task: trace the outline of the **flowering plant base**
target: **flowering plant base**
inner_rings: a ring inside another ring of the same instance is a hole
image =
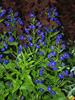
[[[12,33],[12,31],[10,32],[4,31],[4,35],[1,35],[0,45],[2,45],[0,49],[0,62],[1,60],[0,69],[0,92],[0,99],[2,100],[6,99],[9,100],[13,99],[12,100],[18,99],[17,100],[23,99],[28,100],[52,100],[50,99],[55,100],[57,97],[57,100],[67,100],[67,98],[62,91],[62,87],[67,87],[64,85],[69,84],[67,85],[74,83],[69,80],[71,78],[73,78],[73,72],[70,73],[69,70],[70,67],[68,61],[66,61],[70,59],[69,53],[65,52],[66,47],[64,43],[64,41],[62,41],[62,32],[60,35],[56,27],[51,26],[48,28],[49,27],[43,27],[40,22],[37,22],[36,19],[35,14],[30,14],[29,16],[31,19],[29,29],[27,28],[25,28],[25,33],[23,34],[27,34],[28,40],[27,38],[27,43],[25,43],[25,46],[19,45],[18,43],[19,39],[20,41],[24,40],[24,36],[20,37],[16,37],[16,31],[15,27]],[[8,28],[11,26],[17,25],[18,23],[23,24],[20,18],[17,21],[15,18],[16,14],[15,17],[12,10],[12,8],[9,9],[10,12],[9,13],[10,15],[6,17],[10,20],[6,21],[5,22]],[[51,8],[47,9],[50,10],[52,11],[44,14],[48,15],[48,19],[50,17],[50,13],[52,13],[52,18],[49,19],[52,20],[58,15],[58,14],[55,9]],[[11,60],[8,56],[5,57],[5,61],[4,62],[2,61],[3,55],[9,54],[10,52],[15,58],[15,60]],[[6,11],[4,10],[5,11],[1,11],[1,15],[0,16],[2,16],[4,15]],[[12,50],[11,46],[15,46],[16,50],[17,51]],[[44,28],[44,33],[41,29],[42,28]],[[56,22],[60,25],[59,21]],[[32,33],[32,35],[28,34],[31,33]],[[39,29],[37,27],[41,28]],[[72,90],[71,94],[73,92]],[[53,11],[54,9],[54,12],[52,12]],[[8,37],[7,35],[8,32]]]

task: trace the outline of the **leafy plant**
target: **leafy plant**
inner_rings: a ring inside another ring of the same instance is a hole
[[[50,99],[55,100],[57,97],[57,100],[67,100],[67,98],[61,90],[61,88],[68,84],[69,84],[73,83],[69,80],[70,77],[73,78],[73,72],[72,72],[74,69],[71,70],[71,73],[69,73],[70,67],[68,62],[66,61],[70,59],[69,53],[68,55],[67,51],[65,52],[66,47],[64,43],[64,41],[62,41],[62,33],[58,35],[59,31],[57,31],[55,25],[54,27],[52,26],[48,28],[47,27],[43,27],[39,22],[36,23],[36,19],[35,14],[30,14],[31,19],[29,29],[25,28],[25,31],[28,35],[28,40],[26,44],[25,43],[25,47],[21,45],[20,44],[18,48],[18,39],[22,40],[25,38],[23,37],[16,37],[16,31],[14,28],[15,32],[11,33],[10,34],[11,40],[7,41],[9,37],[8,37],[4,39],[7,44],[12,46],[15,45],[17,50],[15,53],[10,47],[10,49],[5,51],[5,46],[7,46],[3,44],[3,41],[0,42],[0,45],[2,45],[0,53],[0,56],[1,61],[2,61],[3,54],[8,54],[10,53],[14,56],[16,60],[11,60],[7,55],[5,62],[1,63],[0,72],[1,70],[0,76],[0,80],[4,80],[0,82],[0,99],[3,100],[6,98],[9,100],[12,99],[12,100],[16,99],[18,100],[23,99],[28,100],[46,100]],[[17,24],[18,22],[15,24],[14,18],[15,17],[10,18],[12,19],[10,24],[13,26]],[[36,26],[40,27],[41,28],[42,26],[46,31],[47,32],[42,32],[41,29],[35,29],[37,28]],[[1,39],[2,41],[4,37],[7,32],[4,31],[4,35],[1,35]],[[10,9],[9,8],[11,15],[10,17],[13,16],[12,9]],[[55,13],[54,12],[52,17],[55,18],[54,15],[55,14],[57,17],[58,13]],[[10,26],[8,22],[7,27],[9,27]],[[32,32],[32,36],[28,33]],[[22,23],[21,20],[20,18],[20,23]],[[17,98],[16,95],[19,95]],[[48,16],[49,18],[49,13]],[[15,43],[14,41],[15,38]],[[28,42],[28,47],[27,45]],[[49,37],[48,35],[49,33]],[[13,38],[14,36],[14,40]],[[12,44],[11,42],[12,40]],[[2,14],[1,15],[2,17]],[[6,48],[7,50],[7,47]]]

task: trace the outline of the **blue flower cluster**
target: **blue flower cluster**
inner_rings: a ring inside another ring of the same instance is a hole
[[[33,44],[32,40],[33,42],[33,40],[31,36],[29,35],[30,31],[29,33],[30,30],[35,30],[36,34],[37,37],[41,37],[42,38],[38,40],[38,43],[43,45],[42,46],[47,46],[45,45],[49,42],[48,41],[44,41],[45,39],[45,34],[47,33],[41,32],[41,29],[40,29],[36,30],[36,27],[37,26],[42,27],[41,23],[39,22],[38,21],[36,25],[35,27],[35,25],[30,25],[28,28],[30,29],[25,28],[25,32],[28,34],[29,44],[31,48],[35,45],[35,49],[39,49],[39,51],[41,47],[40,45],[36,44]],[[56,57],[57,53],[55,50],[56,48],[55,46],[51,46],[51,49],[55,51],[50,52],[47,56],[47,58],[48,58],[50,62],[47,62],[47,66],[51,67],[49,66],[51,66],[53,70],[57,70],[59,68],[56,68],[56,66],[57,62],[55,61],[53,61],[52,57]],[[56,12],[56,9],[52,8],[48,8],[49,11],[50,9],[50,12],[48,12],[48,19],[49,17],[51,21],[56,21],[59,25],[60,27],[61,25],[61,24],[57,18],[53,18],[51,14],[51,11],[55,11],[53,12],[55,12],[55,16],[58,16],[58,12]],[[68,70],[66,70],[62,72],[62,75],[61,73],[57,76],[61,79],[58,81],[60,81],[64,78],[66,78],[64,77],[69,75],[69,74]],[[70,58],[68,53],[63,53],[59,58],[59,59],[57,60],[62,61],[66,58],[68,59]],[[15,38],[11,35],[12,33],[12,31],[9,32],[8,33],[10,39],[8,39],[8,42],[14,42]],[[15,26],[17,23],[17,18],[13,18],[15,19],[13,21],[10,15],[7,15],[7,19],[9,19],[9,20],[12,24],[15,20]],[[57,39],[55,41],[56,44],[59,45],[61,41],[62,35],[57,35]],[[8,43],[7,45],[5,39],[4,38],[4,41],[4,45],[5,45],[1,50],[2,52],[6,50],[8,47]],[[55,94],[54,90],[53,92],[50,86],[48,86],[47,91],[52,93],[50,94],[53,95]],[[54,32],[54,29],[52,28],[49,30],[46,26],[45,28],[46,32]],[[19,50],[18,49],[18,54],[20,54],[22,50],[22,49],[23,48],[21,44],[18,48]],[[43,68],[44,70],[43,66],[39,72],[40,76],[43,76]],[[39,80],[35,80],[35,84],[36,83],[42,84],[44,81],[45,80],[37,81]],[[0,62],[3,63],[3,54],[0,54]],[[37,53],[42,56],[44,56],[44,55],[43,51],[40,51]],[[2,18],[3,16],[6,12],[6,10],[4,10],[0,15]],[[22,25],[23,25],[23,21],[22,23],[21,18],[19,18],[18,23]],[[4,23],[6,23],[8,29],[10,26],[10,24],[5,21],[7,20],[4,20]],[[22,37],[16,37],[20,40],[24,40],[24,36],[20,36]],[[61,46],[63,50],[64,50],[66,46],[65,46],[64,42]],[[29,17],[33,18],[35,15],[36,14],[30,14]],[[8,64],[9,60],[5,60],[4,63],[6,65]],[[65,66],[65,63],[62,62],[61,65],[62,67]],[[17,17],[18,15],[18,13],[16,13],[15,12],[14,17]],[[12,8],[10,8],[9,11],[10,11],[9,14],[12,13]],[[42,88],[38,89],[43,92],[45,90]],[[71,78],[73,77],[73,73],[71,71],[70,75],[71,73]],[[27,45],[26,43],[24,48],[27,49]],[[8,83],[9,87],[11,87],[10,82]],[[23,95],[21,98],[22,99],[24,99]],[[5,38],[6,37],[6,33],[4,36],[4,37]],[[1,44],[3,42],[1,41],[0,41]],[[56,28],[56,32],[58,31]],[[29,90],[26,91],[29,92]],[[61,50],[60,48],[60,50],[59,53]],[[12,30],[12,28],[10,29]],[[15,100],[14,98],[13,100]]]

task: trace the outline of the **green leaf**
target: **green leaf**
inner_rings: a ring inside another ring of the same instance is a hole
[[[8,33],[6,32],[8,31],[3,31],[4,34]]]
[[[48,14],[46,11],[45,13],[46,17]]]
[[[2,52],[6,54],[8,54],[12,52],[9,50]]]
[[[30,83],[26,81],[25,83],[21,85],[20,90],[27,90],[28,88],[29,91],[33,91],[34,89],[34,88]]]
[[[4,21],[4,19],[1,19],[0,22]]]
[[[69,82],[69,83],[73,83],[72,82],[68,80],[64,80],[61,84],[61,86],[62,86]]]
[[[21,80],[17,80],[13,79],[13,89],[12,93],[13,93],[19,89],[21,84],[22,84],[22,81]]]
[[[35,61],[31,61],[27,64],[29,65],[33,64]]]
[[[1,63],[0,66],[0,72],[6,71],[3,65]]]
[[[10,42],[12,43],[8,42],[8,45],[15,45],[15,46],[19,44],[16,42]]]
[[[3,72],[1,72],[0,75],[0,80],[3,76]]]
[[[3,89],[5,89],[5,85],[4,85],[3,81],[0,81],[0,90]]]
[[[57,70],[57,72],[62,71],[64,69],[65,69],[66,66],[62,67],[61,68]]]
[[[61,31],[58,31],[56,32],[49,37],[52,37],[59,33]]]
[[[39,84],[41,85],[37,84],[37,89],[43,88],[45,92],[46,90],[47,92],[47,86],[43,85],[45,84]]]
[[[4,94],[3,93],[3,97],[5,97],[10,93],[8,92]]]
[[[37,38],[34,42],[34,44],[37,40],[41,38],[42,37],[37,37]]]
[[[31,76],[29,75],[24,74],[24,78],[25,77],[27,82],[28,82],[32,85],[34,86],[34,84],[33,84]]]
[[[57,100],[67,100],[67,99],[64,94],[64,93],[60,91],[62,90],[58,88],[56,91],[56,96]]]
[[[16,98],[16,92],[15,94],[13,93],[14,94],[9,94],[8,99],[6,100],[13,100],[11,99]]]
[[[4,74],[7,76],[3,78],[5,79],[9,80],[7,79],[13,80],[13,78],[7,73]]]
[[[53,28],[53,31],[56,27],[55,25]]]
[[[49,95],[45,95],[43,98],[43,100],[49,100],[50,98],[50,96]]]

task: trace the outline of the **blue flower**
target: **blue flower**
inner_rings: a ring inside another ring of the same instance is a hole
[[[44,13],[42,11],[39,13]]]
[[[10,26],[9,22],[8,24],[7,22],[7,26]]]
[[[56,11],[55,16],[58,16],[58,12],[57,13]]]
[[[13,28],[10,29],[13,30]]]
[[[38,33],[42,32],[40,31],[42,30],[38,29]]]
[[[63,79],[65,77],[61,74],[58,75],[60,79]]]
[[[9,10],[9,11],[13,11],[11,7]]]
[[[30,37],[28,37],[29,41],[32,41],[32,38]]]
[[[58,19],[56,18],[53,20],[56,21]]]
[[[73,74],[74,76],[73,72],[69,73],[71,74],[71,78],[73,78]]]
[[[41,88],[39,90],[43,92],[45,90]]]
[[[42,43],[42,41],[43,40],[39,39],[39,43]]]
[[[35,83],[38,83],[40,81],[36,80],[35,79]]]
[[[8,32],[9,36],[12,32]]]
[[[41,40],[43,41],[45,36],[43,34]]]
[[[52,50],[54,50],[54,46],[51,46]]]
[[[50,12],[49,11],[48,16],[50,16]]]
[[[39,49],[41,47],[38,45],[36,45],[36,49]]]
[[[52,51],[52,53],[55,57],[56,56],[56,52]]]
[[[57,21],[58,25],[60,23],[58,19]]]
[[[13,87],[10,85],[10,82],[8,83],[9,87]]]
[[[18,16],[18,12],[14,14],[14,17],[17,17]]]
[[[3,17],[3,16],[6,12],[6,10],[5,10],[1,13],[1,17]]]
[[[25,90],[28,92],[29,92],[29,90]]]
[[[53,21],[53,18],[49,19],[52,21]]]
[[[49,85],[47,89],[50,93],[51,90],[51,87]]]
[[[56,31],[57,33],[58,29],[56,29]]]
[[[22,45],[21,45],[17,48],[22,49]]]
[[[9,42],[13,42],[14,40],[14,38],[12,38],[7,41]]]
[[[48,54],[47,57],[50,58],[50,54]]]
[[[0,54],[0,58],[4,57],[3,56],[3,54]]]
[[[17,37],[21,40],[24,40],[24,36],[20,37]]]
[[[51,69],[56,70],[58,69],[55,67]]]
[[[47,63],[47,66],[50,66],[50,63]]]
[[[41,82],[38,83],[41,84],[45,81],[43,79]]]
[[[1,51],[5,51],[5,48],[2,48]]]
[[[7,43],[5,47],[7,50],[8,45]]]
[[[25,44],[25,49],[27,49],[27,44]]]
[[[7,64],[9,61],[10,60],[5,60],[4,64],[7,65]]]
[[[37,27],[33,25],[32,28],[33,29],[35,29]]]
[[[3,63],[3,59],[1,59],[0,62]]]
[[[25,32],[28,33],[30,32],[26,29],[28,28],[25,28]]]
[[[22,99],[24,99],[23,95],[21,98]]]
[[[58,39],[62,38],[62,35],[58,35],[57,37]]]
[[[43,68],[42,66],[41,70],[45,69]]]
[[[27,26],[31,29],[32,29],[32,26]]]
[[[30,14],[29,17],[31,17],[35,16],[35,14]]]
[[[67,55],[67,59],[69,59],[70,58],[68,52]]]
[[[18,51],[18,54],[22,53],[20,52],[22,51]]]
[[[33,43],[31,41],[29,45],[32,47],[33,45]]]
[[[65,66],[65,63],[62,62],[62,67]]]
[[[56,9],[53,10],[56,11]]]
[[[52,60],[54,59],[50,59],[50,62],[54,61]]]
[[[18,20],[16,19],[18,18],[14,18],[14,21]]]
[[[42,42],[44,43],[44,46],[46,46],[46,42]]]
[[[61,40],[59,39],[61,38],[55,40],[56,42]]]
[[[46,29],[47,33],[49,30],[50,29]]]
[[[51,10],[51,8],[47,8],[47,10]]]
[[[48,29],[46,26],[45,29]]]
[[[56,64],[53,60],[51,63],[51,67],[52,65],[54,67]]]
[[[53,29],[50,29],[51,32],[53,32]]]
[[[54,95],[56,93],[53,91],[51,91],[51,95]]]
[[[40,71],[40,76],[44,75],[43,74],[41,70]]]
[[[43,52],[42,51],[38,52],[42,55],[40,56],[43,56]]]
[[[59,60],[63,60],[65,58],[61,56],[59,59]]]
[[[68,76],[68,70],[65,70],[66,74],[65,72],[65,75]]]
[[[19,21],[19,24],[23,25],[23,22],[21,21]]]
[[[52,8],[51,8],[53,12],[54,10],[53,6]]]
[[[10,19],[9,15],[7,15],[7,19]]]
[[[13,22],[12,18],[11,20],[10,18],[10,22]]]
[[[66,48],[65,44],[62,44],[63,47],[61,48],[64,49]]]
[[[65,59],[67,56],[67,54],[65,52],[64,55]]]

